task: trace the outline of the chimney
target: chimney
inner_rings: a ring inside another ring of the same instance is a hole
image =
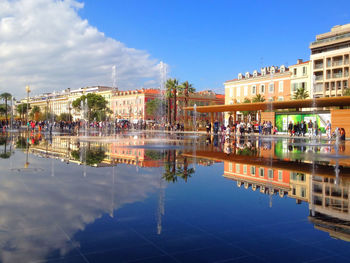
[[[303,59],[297,59],[297,64],[299,64],[303,63]]]

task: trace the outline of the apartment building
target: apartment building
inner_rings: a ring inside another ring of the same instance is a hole
[[[148,102],[155,99],[165,99],[164,92],[158,89],[142,89],[138,90],[118,91],[112,98],[111,108],[116,118],[123,119],[127,119],[131,121],[136,121],[140,119],[145,120],[160,120],[160,118],[167,116],[167,112],[159,112],[152,115],[149,114],[146,109]],[[209,90],[189,94],[187,101],[187,106],[193,106],[195,103],[197,106],[220,105],[224,105],[224,95],[215,93],[215,92]],[[185,107],[185,96],[182,94],[178,94],[177,99],[177,121],[182,123],[185,122],[185,112],[182,107]],[[198,114],[198,122],[205,122],[209,117],[205,114]],[[214,117],[219,121],[223,120],[222,113],[217,113]],[[187,122],[192,122],[192,117],[193,113],[189,113]],[[173,102],[171,107],[173,110]]]
[[[68,113],[72,114],[74,120],[81,118],[81,111],[75,110],[72,106],[72,102],[81,96],[86,95],[90,93],[95,93],[100,95],[104,97],[107,101],[109,106],[110,106],[112,96],[116,91],[116,89],[110,87],[100,86],[94,86],[92,87],[80,88],[75,90],[67,89],[60,92],[45,93],[35,96],[29,97],[29,103],[31,107],[38,106],[43,113],[51,113],[58,116],[62,113]],[[27,103],[27,98],[20,100],[19,104],[20,103]]]
[[[156,99],[161,99],[162,97],[161,91],[158,89],[135,89],[137,90],[117,91],[111,99],[111,106],[110,108],[113,112],[115,118],[122,119],[127,119],[131,121],[137,121],[141,119],[144,120],[148,120],[148,119],[152,120],[157,117],[152,115],[152,116],[147,113],[146,106],[146,102]]]
[[[305,61],[304,63],[302,59],[298,59],[296,64],[289,66],[289,69],[291,73],[291,96],[289,97],[293,98],[295,94],[298,89],[303,88],[308,92],[310,98],[314,97],[313,96],[313,90],[311,87],[311,75],[312,77],[311,70],[311,61]]]
[[[316,36],[316,40],[310,44],[311,56],[310,56],[312,68],[313,91],[314,97],[327,97],[342,96],[344,92],[349,86],[349,74],[350,36],[350,24],[338,25],[333,27],[330,32],[324,33]]]
[[[245,99],[253,100],[259,93],[267,101],[282,101],[291,99],[291,73],[288,67],[283,65],[279,67],[275,66],[261,68],[259,73],[256,69],[253,73],[247,72],[245,74],[239,73],[236,79],[226,81],[224,84],[225,88],[225,104],[244,103]],[[238,121],[242,118],[242,114],[238,111],[237,116]],[[225,119],[229,118],[228,113]]]

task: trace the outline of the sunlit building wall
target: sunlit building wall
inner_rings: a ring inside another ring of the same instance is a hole
[[[350,24],[338,25],[333,27],[330,32],[317,35],[316,40],[310,44],[311,54],[310,58],[311,60],[313,80],[314,97],[327,97],[342,96],[345,90],[348,89],[350,77],[349,78],[350,34]]]

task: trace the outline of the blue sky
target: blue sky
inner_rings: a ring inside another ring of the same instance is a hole
[[[181,80],[189,80],[199,90],[208,89],[223,90],[223,81],[236,77],[239,72],[251,71],[262,66],[287,64],[291,65],[296,63],[297,58],[308,59],[310,54],[308,46],[314,39],[316,34],[327,32],[333,25],[350,23],[350,1],[251,1],[203,0],[199,1],[123,0],[84,0],[85,7],[79,11],[80,15],[108,36],[116,39],[131,47],[148,51],[152,57],[163,61],[169,64],[171,77],[175,77]]]

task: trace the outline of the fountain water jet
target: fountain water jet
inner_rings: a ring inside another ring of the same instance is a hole
[[[163,125],[165,124],[165,108],[162,106],[166,103],[165,99],[166,101],[165,95],[166,91],[165,89],[168,71],[167,65],[162,61],[161,61],[159,65],[160,71],[160,96],[161,106],[159,111],[157,113],[159,121],[160,119],[160,124]]]

